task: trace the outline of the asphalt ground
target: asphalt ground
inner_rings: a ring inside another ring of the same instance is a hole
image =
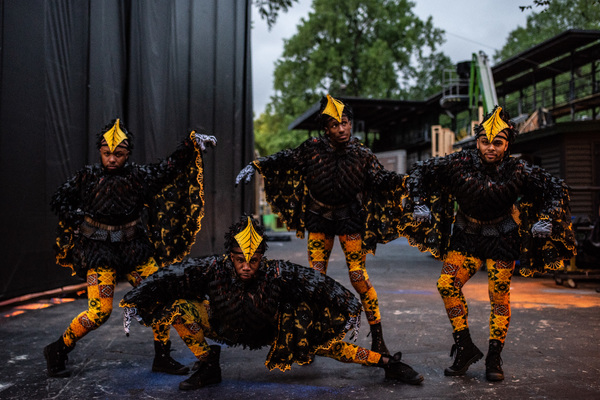
[[[484,360],[471,366],[466,375],[461,377],[444,377],[443,370],[453,363],[449,355],[452,342],[451,327],[436,289],[436,281],[441,268],[440,262],[408,245],[404,238],[378,247],[376,256],[367,256],[367,269],[379,296],[385,340],[391,352],[402,351],[404,360],[426,377],[420,386],[384,381],[382,369],[342,363],[319,356],[310,366],[295,366],[288,372],[268,371],[264,365],[268,348],[255,351],[224,347],[221,356],[223,383],[190,392],[179,391],[178,385],[185,377],[150,372],[153,355],[152,331],[148,328],[133,323],[130,337],[124,335],[118,300],[131,288],[125,281],[117,286],[113,314],[107,323],[81,340],[69,355],[69,368],[73,371],[69,378],[47,378],[42,350],[45,345],[57,339],[74,317],[86,308],[86,299],[44,299],[0,310],[0,399],[263,399],[600,399],[600,294],[596,290],[600,281],[582,281],[574,288],[557,284],[551,276],[532,278],[514,277],[511,286],[512,314],[511,325],[503,353],[505,380],[497,383],[486,382]],[[464,288],[469,306],[469,321],[473,339],[483,352],[487,353],[489,304],[486,273],[480,270]],[[280,258],[306,265],[306,241],[284,234],[278,237],[289,240],[270,241],[267,256],[274,259]],[[336,241],[328,273],[344,285],[350,286],[341,248]],[[172,329],[173,357],[190,367],[196,359]],[[357,344],[369,347],[368,326],[365,317]]]

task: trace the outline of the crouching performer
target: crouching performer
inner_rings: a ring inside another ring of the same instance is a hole
[[[388,356],[342,341],[347,332],[357,333],[360,323],[361,304],[352,293],[334,280],[318,271],[281,260],[268,260],[263,256],[267,248],[262,229],[256,220],[245,215],[239,222],[232,225],[225,237],[225,255],[194,258],[158,271],[126,295],[120,305],[124,307],[125,327],[127,332],[132,315],[145,325],[172,324],[198,359],[198,369],[178,386],[182,390],[191,390],[221,382],[220,358],[220,346],[207,344],[205,337],[225,345],[256,349],[271,345],[265,364],[269,371],[278,368],[284,372],[294,363],[301,365],[310,363],[315,355],[330,357],[339,361],[384,368],[385,378],[418,385],[424,378],[401,360],[401,353]]]

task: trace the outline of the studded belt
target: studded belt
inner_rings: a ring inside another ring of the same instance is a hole
[[[110,225],[101,223],[94,220],[90,217],[86,215],[83,220],[88,224],[93,227],[102,229],[108,231],[117,231],[126,229],[134,226],[141,222],[141,217],[135,220],[121,225]]]

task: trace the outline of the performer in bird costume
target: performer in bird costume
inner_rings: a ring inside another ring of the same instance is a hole
[[[325,135],[309,139],[295,149],[288,149],[252,162],[239,173],[235,183],[249,182],[256,170],[263,176],[267,201],[290,230],[296,230],[298,236],[303,237],[308,230],[308,260],[311,267],[325,274],[336,234],[345,254],[351,284],[360,296],[372,336],[372,350],[389,355],[383,336],[378,296],[366,270],[366,254],[374,253],[378,243],[386,243],[399,237],[397,227],[400,222],[404,176],[385,170],[371,150],[352,135],[352,108],[347,104],[328,95],[322,98],[318,119]]]
[[[67,355],[86,334],[102,325],[111,314],[115,286],[118,278],[125,277],[134,287],[161,267],[180,260],[189,252],[201,225],[204,203],[202,151],[208,146],[216,145],[215,137],[191,132],[172,155],[159,163],[143,165],[127,162],[133,147],[133,134],[127,131],[120,119],[115,119],[98,134],[97,142],[101,163],[84,167],[57,190],[52,199],[51,205],[59,220],[56,243],[57,261],[60,265],[71,268],[74,273],[87,280],[88,309],[77,316],[58,340],[44,347],[48,376],[68,376],[65,364]],[[155,349],[153,371],[184,375],[189,369],[170,357],[169,325],[153,326]]]
[[[418,385],[424,378],[401,360],[401,352],[389,357],[342,340],[347,332],[357,333],[360,323],[361,304],[352,293],[331,278],[312,269],[281,260],[269,260],[264,255],[267,248],[262,228],[255,219],[245,216],[231,226],[225,237],[225,255],[190,259],[160,270],[124,296],[121,305],[124,309],[126,330],[133,316],[145,325],[172,324],[198,359],[196,372],[178,386],[183,390],[190,390],[221,382],[220,345],[208,345],[206,338],[228,345],[254,349],[271,346],[265,364],[269,370],[278,369],[286,372],[295,362],[300,365],[310,363],[315,355],[330,357],[339,361],[384,368],[386,378]]]
[[[568,189],[565,183],[542,169],[510,155],[510,149],[517,132],[507,112],[497,106],[475,129],[477,148],[417,163],[409,173],[406,183],[408,193],[404,205],[405,216],[401,233],[409,239],[409,243],[443,260],[442,270],[437,285],[453,329],[454,344],[450,355],[455,355],[454,364],[444,371],[447,376],[463,375],[470,365],[483,357],[483,353],[474,345],[469,332],[467,304],[461,288],[483,265],[487,268],[491,308],[489,324],[489,349],[486,359],[486,378],[491,381],[504,380],[501,355],[509,326],[511,313],[509,296],[511,279],[515,270],[515,260],[520,260],[520,275],[531,276],[537,271],[542,272],[562,268],[564,259],[570,259],[575,253],[575,240],[571,225]]]

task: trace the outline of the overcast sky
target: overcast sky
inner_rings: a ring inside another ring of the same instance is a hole
[[[490,56],[504,45],[509,33],[519,26],[524,27],[531,11],[521,12],[518,6],[532,4],[533,0],[416,0],[413,12],[423,20],[432,17],[434,26],[445,31],[446,41],[441,49],[455,63],[471,59],[472,53],[482,50]],[[300,0],[286,13],[280,15],[274,27],[269,31],[266,22],[259,17],[255,7],[253,7],[252,52],[253,90],[254,111],[256,116],[263,112],[273,93],[272,82],[275,61],[281,56],[283,49],[283,39],[288,39],[294,35],[301,18],[307,19],[311,6],[312,0]]]

